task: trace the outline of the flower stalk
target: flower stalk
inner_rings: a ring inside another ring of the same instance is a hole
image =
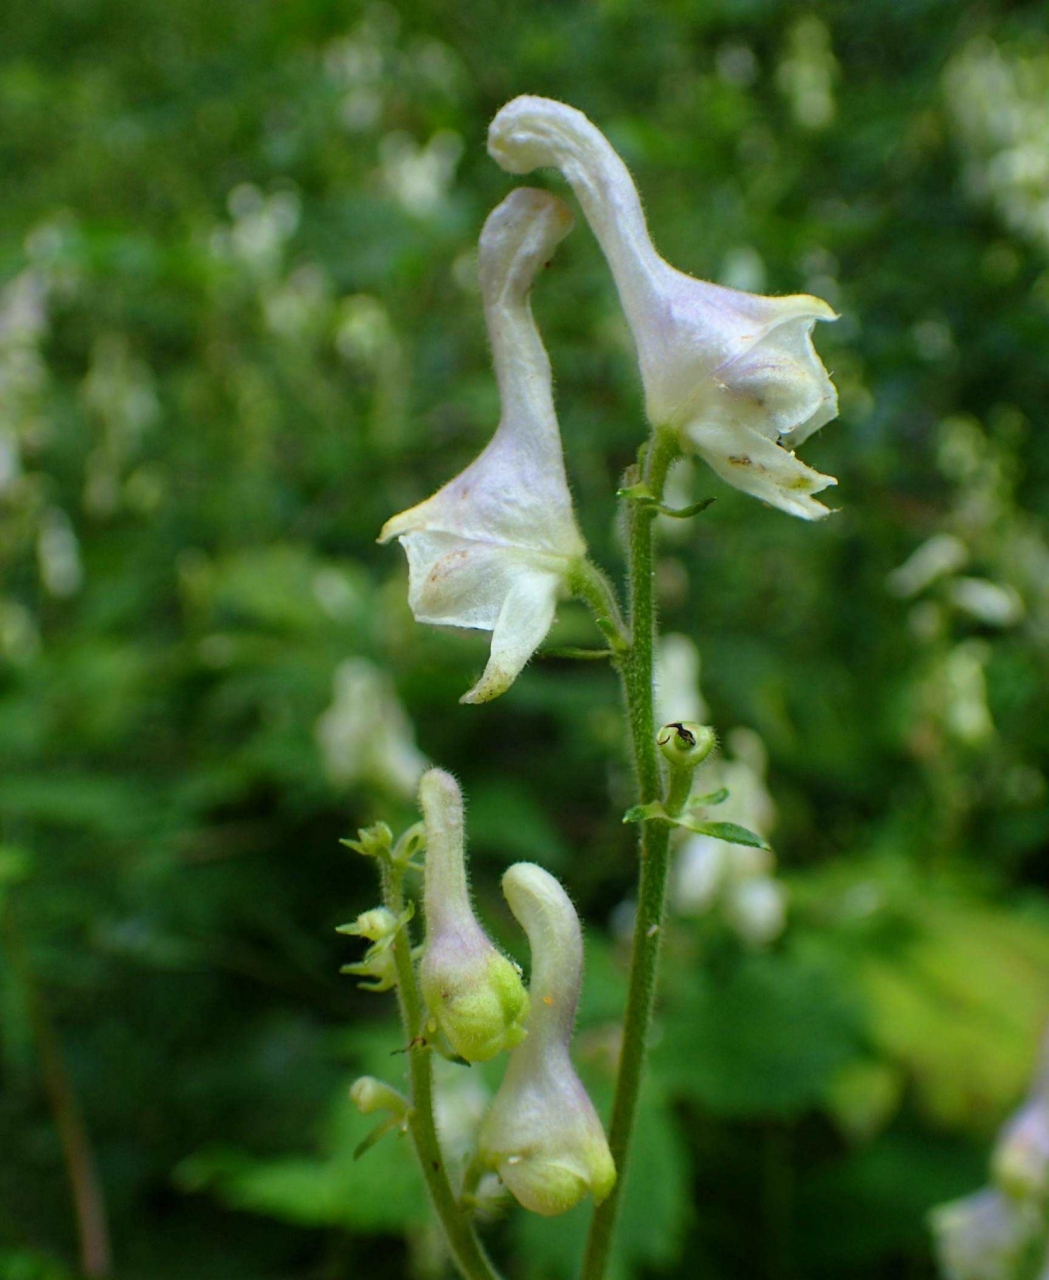
[[[411,942],[406,925],[399,929],[392,947],[397,976],[396,990],[402,1023],[407,1036],[411,1105],[407,1115],[408,1127],[434,1209],[443,1226],[450,1252],[465,1280],[500,1280],[470,1223],[461,1210],[450,1182],[435,1124],[432,1064],[432,1050],[425,1036],[424,1009],[412,962]],[[399,920],[405,910],[403,886],[404,868],[385,858],[380,858],[383,905]]]
[[[616,1186],[593,1214],[581,1280],[601,1280],[607,1268],[628,1161],[652,1016],[668,878],[670,824],[655,816],[639,824],[639,883],[627,1002],[609,1138],[609,1145],[619,1176]],[[650,804],[664,799],[654,716],[654,657],[656,633],[656,611],[654,591],[654,521],[659,508],[653,503],[637,503],[627,497],[630,610],[630,650],[618,663],[623,684],[640,804]],[[657,433],[644,448],[638,479],[660,504],[669,468],[679,451],[673,435]],[[688,796],[673,796],[679,812]]]

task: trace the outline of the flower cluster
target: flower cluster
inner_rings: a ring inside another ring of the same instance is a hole
[[[573,189],[605,255],[636,344],[650,423],[682,453],[696,453],[733,486],[793,515],[812,520],[828,513],[813,495],[836,482],[801,462],[793,451],[837,413],[837,394],[811,343],[815,322],[836,318],[829,305],[811,296],[762,297],[695,279],[667,265],[651,244],[637,191],[627,169],[603,135],[582,113],[559,102],[522,96],[503,107],[491,124],[488,150],[501,166],[515,175],[548,166],[559,168]],[[485,702],[506,691],[542,642],[553,622],[557,601],[570,593],[587,551],[573,514],[552,393],[552,371],[528,303],[533,282],[573,224],[565,202],[542,190],[515,189],[490,215],[480,236],[480,286],[502,406],[500,422],[488,446],[470,466],[429,499],[387,521],[379,541],[401,540],[408,556],[410,605],[418,621],[492,631],[491,653],[485,671],[462,701]]]
[[[528,989],[517,966],[491,942],[474,913],[468,886],[462,794],[450,774],[431,768],[418,785],[425,837],[424,889],[425,941],[417,954],[411,947],[403,888],[422,838],[409,832],[398,841],[379,823],[352,845],[382,863],[384,905],[344,930],[373,942],[363,961],[347,969],[399,992],[412,1072],[412,1102],[370,1079],[358,1083],[353,1095],[361,1112],[389,1111],[363,1147],[394,1127],[409,1127],[438,1208],[455,1192],[435,1186],[451,1145],[465,1150],[459,1208],[484,1209],[493,1181],[538,1215],[560,1215],[589,1194],[599,1204],[612,1194],[618,1170],[600,1120],[572,1063],[570,1047],[584,964],[580,920],[563,886],[537,864],[515,863],[502,877],[505,900],[528,937],[532,963]],[[574,513],[553,399],[551,366],[530,308],[530,290],[574,222],[565,202],[546,191],[520,187],[489,215],[479,239],[479,279],[501,407],[497,429],[477,459],[429,498],[386,521],[379,542],[399,539],[408,557],[409,604],[418,621],[491,631],[488,663],[462,702],[485,703],[506,691],[545,639],[560,600],[576,595],[587,601],[609,647],[591,653],[620,665],[635,725],[652,722],[651,544],[631,562],[635,593],[628,626],[610,585],[591,563]],[[501,109],[490,126],[489,152],[510,173],[556,166],[572,188],[607,260],[635,340],[652,437],[620,495],[633,506],[632,527],[647,530],[658,513],[677,520],[699,513],[705,502],[669,509],[663,501],[664,474],[672,461],[695,453],[738,489],[805,520],[828,514],[813,496],[835,482],[797,460],[794,450],[837,413],[836,392],[810,340],[816,320],[835,318],[827,304],[806,295],[769,299],[694,279],[669,266],[653,248],[631,176],[606,139],[579,111],[548,99],[522,96]],[[695,810],[725,801],[727,790],[690,800],[693,776],[716,746],[697,687],[698,656],[685,640],[675,659],[692,691],[641,750],[652,751],[649,770],[666,794],[631,808],[623,820],[692,831],[702,857],[726,844],[738,854],[718,891],[751,941],[768,941],[783,925],[783,900],[760,829],[767,816],[750,805],[727,813],[749,822],[707,821]],[[463,1064],[487,1061],[510,1052],[502,1083],[477,1126],[475,1142],[439,1143],[428,1098],[431,1053]],[[660,923],[650,919],[636,949],[632,993],[624,1036],[624,1064],[644,1048],[645,1029],[635,1024],[638,992],[652,986]],[[344,775],[361,768],[359,745],[332,710],[318,731]],[[389,736],[380,763],[406,777],[420,762],[404,733]],[[741,747],[723,769],[746,781],[761,778]],[[348,672],[336,704],[361,698]]]
[[[1027,1099],[1000,1131],[991,1157],[991,1185],[973,1194],[935,1209],[931,1217],[944,1280],[1010,1280],[1019,1275],[1049,1275],[1049,1071],[1049,1036],[1047,1032],[1039,1067]]]
[[[418,957],[418,978],[427,1013],[424,1035],[428,1045],[466,1063],[488,1061],[507,1049],[512,1051],[503,1082],[481,1122],[472,1159],[478,1171],[492,1171],[524,1207],[546,1216],[564,1213],[590,1192],[599,1203],[615,1184],[616,1171],[599,1118],[571,1063],[570,1044],[582,979],[583,945],[579,917],[561,885],[541,867],[525,863],[512,865],[503,877],[503,889],[513,914],[525,930],[532,952],[531,988],[526,992],[519,969],[492,944],[473,912],[467,887],[462,794],[453,776],[433,768],[422,777],[419,792],[425,830],[425,942]],[[339,931],[373,941],[362,963],[345,966],[343,971],[372,978],[371,990],[385,991],[399,982],[392,949],[411,915],[380,908],[366,912]],[[405,1110],[394,1091],[366,1076],[353,1087],[352,1096],[362,1114],[384,1109],[401,1118]],[[360,851],[387,859],[389,875],[399,859],[388,838],[376,838],[373,830],[354,844]]]

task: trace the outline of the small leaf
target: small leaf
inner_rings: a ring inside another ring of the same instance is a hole
[[[660,802],[651,802],[647,804],[636,805],[627,810],[622,819],[623,824],[640,822],[654,818],[668,818]]]
[[[626,499],[645,506],[658,505],[658,500],[646,484],[640,482],[616,490],[616,497]]]
[[[388,1117],[377,1124],[354,1149],[352,1157],[355,1162],[362,1156],[385,1136],[389,1132],[401,1124],[401,1118],[395,1115]]]
[[[692,799],[690,803],[690,808],[697,809],[718,805],[724,802],[729,797],[729,789],[726,787],[722,787],[712,792],[698,796]]]
[[[717,500],[713,497],[708,497],[681,508],[676,509],[667,507],[662,504],[656,504],[661,515],[676,519],[688,519],[702,512]]]
[[[746,828],[731,822],[711,822],[707,823],[686,824],[689,830],[731,843],[771,851],[771,846],[762,837]]]

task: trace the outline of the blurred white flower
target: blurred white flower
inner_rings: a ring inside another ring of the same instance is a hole
[[[1014,625],[1024,617],[1024,607],[1022,599],[1012,586],[974,577],[960,577],[950,583],[948,589],[949,598],[956,606],[980,621],[990,626],[1005,627]]]
[[[939,1259],[945,1280],[1013,1280],[1018,1262],[1025,1248],[1039,1228],[1039,1214],[1031,1203],[1015,1201],[997,1189],[987,1188],[974,1194],[934,1209],[930,1217]]]
[[[659,639],[655,659],[655,719],[657,724],[667,724],[684,721],[706,723],[708,718],[708,709],[700,691],[701,657],[698,649],[689,637],[678,633],[667,633]]]
[[[1000,1188],[1015,1198],[1030,1197],[1043,1204],[1049,1189],[1049,1031],[1043,1037],[1040,1059],[1031,1088],[1025,1101],[999,1132],[992,1155],[992,1178]]]
[[[798,517],[815,519],[828,512],[812,495],[836,482],[798,461],[792,451],[837,414],[837,394],[812,345],[811,332],[817,320],[833,320],[836,314],[825,302],[811,296],[764,297],[697,280],[667,265],[651,244],[638,193],[624,164],[598,129],[582,113],[563,103],[524,95],[503,106],[489,127],[489,153],[509,172],[521,174],[543,166],[559,167],[573,188],[605,253],[636,343],[650,420],[655,428],[675,431],[684,451],[696,451],[728,483]]]
[[[949,732],[960,741],[971,746],[977,746],[995,734],[995,727],[988,704],[985,668],[992,654],[988,643],[978,639],[971,639],[959,643],[947,656],[943,667],[944,702],[944,721]]]
[[[316,721],[315,735],[327,775],[334,784],[341,786],[364,781],[372,782],[406,796],[413,795],[426,763],[415,743],[412,726],[387,674],[366,658],[356,657],[341,663],[334,675],[334,702]]]
[[[774,857],[769,851],[722,841],[706,835],[688,834],[680,841],[672,884],[672,901],[675,909],[682,915],[700,915],[719,906],[726,922],[743,940],[754,946],[765,945],[781,934],[786,923],[787,896],[785,887],[774,878]],[[766,751],[760,738],[754,731],[739,726],[726,736],[732,755],[715,758],[699,773],[700,785],[708,793],[723,787],[729,792],[725,801],[707,811],[707,819],[735,823],[768,838],[775,823],[775,807],[765,785]]]
[[[891,594],[904,598],[914,597],[941,577],[957,572],[967,564],[969,557],[968,547],[958,538],[948,533],[936,533],[924,542],[897,568],[888,575],[887,584]]]
[[[464,1162],[472,1153],[478,1129],[492,1095],[476,1072],[465,1072],[462,1067],[435,1054],[433,1058],[435,1080],[434,1099],[434,1115],[443,1153],[449,1161]]]
[[[777,70],[777,84],[786,97],[797,122],[804,127],[815,130],[827,127],[835,117],[834,83],[840,73],[839,65],[833,53],[829,29],[817,15],[809,14],[798,19],[789,32],[787,50]]]
[[[463,152],[463,141],[459,134],[449,130],[441,130],[422,147],[408,133],[396,132],[386,135],[379,144],[382,177],[387,189],[408,213],[417,218],[431,217],[440,210],[445,202],[459,161]]]
[[[787,892],[784,885],[769,875],[743,879],[731,886],[725,900],[725,918],[744,941],[755,947],[766,945],[780,935],[786,926]]]
[[[461,701],[482,703],[506,691],[550,629],[558,598],[566,593],[571,568],[585,555],[585,545],[574,518],[553,402],[551,369],[531,312],[528,297],[535,276],[571,227],[571,217],[564,203],[546,192],[518,188],[495,209],[486,222],[480,241],[480,276],[487,323],[502,403],[502,414],[496,433],[480,457],[428,500],[388,521],[380,535],[380,543],[398,536],[409,558],[409,603],[418,621],[487,630],[493,632],[490,659],[479,681]]]
[[[37,557],[40,576],[46,590],[53,596],[60,598],[70,597],[78,592],[83,582],[83,572],[78,539],[67,514],[60,508],[50,507],[41,516],[37,539]]]
[[[952,120],[968,155],[965,176],[972,195],[991,205],[1007,226],[1044,248],[1049,247],[1049,54],[1042,48],[1013,53],[1001,48],[986,36],[970,40],[949,62],[945,75],[946,96]]]

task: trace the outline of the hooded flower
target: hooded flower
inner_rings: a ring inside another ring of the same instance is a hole
[[[429,1010],[456,1053],[468,1062],[485,1061],[519,1042],[525,1034],[523,1024],[528,1012],[528,997],[517,969],[488,939],[471,908],[466,876],[462,795],[454,778],[440,769],[430,769],[420,782],[420,799],[426,830],[426,850],[424,899],[426,936],[420,967],[420,985]]]
[[[483,1163],[494,1170],[523,1207],[547,1217],[566,1212],[590,1191],[598,1203],[608,1195],[615,1183],[616,1171],[600,1121],[571,1063],[569,1048],[581,983],[583,950],[579,920],[571,901],[557,880],[537,865],[523,863],[512,866],[503,877],[503,889],[512,911],[528,935],[532,953],[531,1008],[528,1037],[513,1050],[504,1079],[481,1128],[477,1147]]]
[[[549,193],[525,188],[513,191],[489,216],[480,238],[480,283],[503,411],[496,433],[480,457],[428,500],[386,522],[379,542],[399,537],[409,558],[409,603],[418,621],[493,631],[490,659],[478,683],[462,698],[464,702],[485,702],[506,691],[548,632],[573,564],[584,556],[585,546],[574,519],[553,403],[551,368],[531,313],[528,295],[534,279],[573,224],[567,205]]]
[[[546,165],[559,168],[575,192],[608,260],[638,351],[648,415],[654,427],[676,431],[682,449],[699,453],[723,480],[793,515],[815,520],[828,512],[812,495],[837,482],[802,464],[792,452],[838,412],[835,388],[812,346],[811,333],[816,321],[837,318],[828,304],[812,296],[764,297],[697,280],[669,266],[652,246],[637,191],[625,165],[598,129],[578,110],[546,98],[521,96],[500,109],[489,130],[489,152],[503,168],[518,175]]]

